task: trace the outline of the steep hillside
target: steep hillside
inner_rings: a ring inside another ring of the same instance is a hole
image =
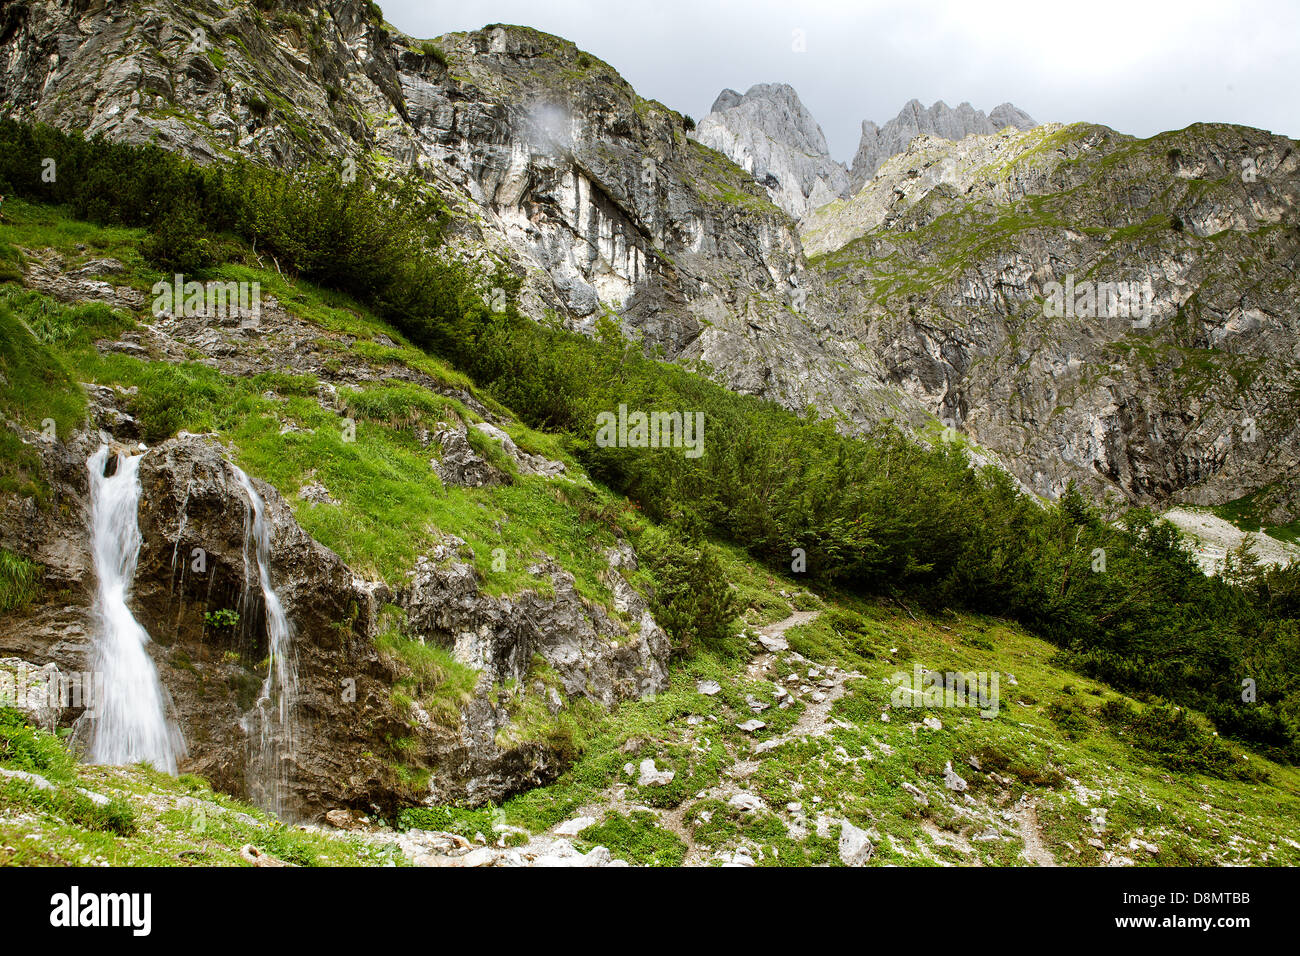
[[[1294,305],[1300,155],[1293,140],[1235,127],[1199,126],[1141,141],[1122,137],[1103,127],[1075,125],[949,142],[922,137],[888,163],[854,199],[826,207],[810,222],[806,238],[833,314],[858,316],[852,334],[883,359],[890,379],[938,416],[993,450],[1039,495],[1054,496],[1071,480],[1085,480],[1100,492],[1117,487],[1130,501],[1219,505],[1265,490],[1267,523],[1284,525],[1296,517],[1297,434],[1294,410],[1300,397],[1300,330]],[[1143,293],[1132,309],[1083,298],[1085,290],[1102,283],[1138,285]],[[1054,314],[1046,296],[1069,279],[1080,289],[1073,308]]]
[[[197,770],[229,792],[248,794],[245,719],[256,701],[268,654],[264,607],[249,562],[249,501],[233,466],[246,467],[265,501],[271,529],[272,578],[297,630],[298,714],[308,728],[294,763],[292,817],[343,806],[392,807],[416,798],[493,800],[556,772],[568,728],[556,704],[571,697],[603,707],[663,685],[668,643],[628,580],[639,581],[612,501],[551,443],[516,424],[502,408],[478,400],[464,377],[418,350],[355,304],[269,272],[231,266],[209,279],[261,284],[260,312],[237,308],[222,316],[153,312],[152,285],[161,275],[141,265],[138,232],[95,230],[34,207],[11,206],[4,235],[28,251],[26,285],[0,287],[6,344],[60,350],[50,366],[70,369],[62,387],[16,382],[6,361],[10,443],[0,547],[39,567],[38,597],[5,623],[0,654],[81,673],[96,629],[86,460],[104,442],[128,455],[148,446],[141,469],[140,555],[132,606],[137,618],[160,646],[162,672]]]
[[[737,391],[828,416],[844,431],[860,433],[889,418],[925,435],[953,426],[1036,493],[1051,497],[1072,480],[1136,503],[1229,506],[1249,495],[1265,495],[1267,524],[1284,525],[1297,516],[1284,485],[1295,478],[1294,434],[1278,416],[1293,378],[1289,345],[1277,350],[1271,329],[1291,327],[1274,291],[1290,283],[1296,188],[1294,142],[1245,129],[1207,126],[1138,142],[1094,126],[1050,136],[1041,128],[993,139],[1021,157],[990,152],[986,138],[912,140],[919,132],[951,137],[1034,123],[1010,104],[989,113],[912,105],[891,125],[890,153],[912,141],[911,152],[890,159],[852,200],[835,201],[804,222],[804,239],[817,257],[873,231],[882,245],[876,254],[842,252],[853,268],[808,268],[794,224],[749,172],[688,136],[683,116],[637,95],[612,67],[559,38],[509,25],[419,42],[382,23],[371,5],[350,0],[180,5],[160,0],[129,8],[40,0],[6,8],[0,32],[0,111],[134,142],[153,142],[205,162],[242,154],[285,169],[307,161],[377,163],[395,174],[415,167],[446,202],[462,255],[478,261],[505,261],[522,281],[524,312],[589,332],[606,311],[616,316],[625,334]],[[1158,311],[1152,327],[1128,342],[1112,322],[1092,320],[1062,336],[1026,312],[1022,329],[1010,318],[1070,275],[1099,282],[1151,281]],[[909,258],[908,296],[877,294],[895,274],[887,256]],[[793,174],[810,206],[821,180],[798,162]],[[1226,444],[1250,420],[1275,440]],[[816,160],[816,123],[790,106],[811,152]],[[1225,254],[1251,264],[1243,277],[1214,266]],[[1051,222],[1034,220],[1034,196],[1053,205]],[[1113,236],[1109,268],[1100,257],[1100,230]],[[768,112],[754,99],[756,144]],[[1016,255],[1013,262],[994,247],[991,228]],[[1039,222],[1033,241],[1019,246],[1028,222]]]
[[[371,5],[355,0],[300,0],[278,5],[151,3],[139,8],[98,7],[83,15],[70,0],[44,0],[8,10],[0,38],[6,69],[0,76],[0,112],[133,142],[153,142],[200,161],[239,153],[284,169],[313,158],[337,164],[372,159],[397,172],[414,164],[450,204],[466,257],[506,259],[525,283],[522,308],[539,320],[556,313],[574,328],[589,329],[606,309],[615,312],[628,335],[687,363],[704,361],[724,385],[801,409],[811,403],[840,410],[850,422],[871,422],[894,412],[898,396],[875,388],[877,364],[856,345],[825,337],[802,313],[810,297],[794,225],[742,168],[687,136],[682,116],[638,96],[612,68],[566,41],[525,27],[501,26],[419,42],[374,19]]]

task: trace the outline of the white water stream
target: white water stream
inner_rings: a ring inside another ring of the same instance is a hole
[[[121,765],[144,762],[174,775],[178,757],[184,755],[185,745],[178,727],[167,718],[167,699],[147,647],[151,639],[127,607],[142,541],[137,516],[141,487],[138,475],[142,456],[118,455],[114,474],[104,477],[110,449],[104,444],[88,460],[92,508],[92,551],[97,582],[94,644],[96,697],[87,717],[90,727],[86,759],[94,764]]]
[[[250,797],[255,804],[279,816],[284,815],[290,790],[290,772],[296,745],[294,711],[297,694],[297,670],[292,626],[271,580],[270,569],[270,529],[264,502],[244,472],[236,467],[235,474],[250,500],[246,514],[244,552],[246,590],[252,582],[254,571],[265,611],[269,658],[268,669],[256,704],[241,723],[249,739],[247,782]],[[250,594],[246,593],[243,605],[248,608]]]

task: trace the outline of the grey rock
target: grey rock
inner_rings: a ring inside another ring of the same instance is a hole
[[[767,189],[774,202],[797,220],[821,205],[848,194],[849,178],[845,165],[831,159],[822,129],[804,106],[793,88],[785,84],[755,84],[744,95],[725,89],[715,101],[709,114],[700,121],[693,138],[731,159]]]
[[[0,776],[8,779],[21,781],[41,790],[52,790],[57,789],[49,780],[42,775],[26,771],[0,768]]]
[[[498,442],[504,451],[515,463],[520,473],[524,475],[538,475],[553,477],[563,474],[567,467],[561,462],[549,460],[542,456],[530,454],[519,449],[507,433],[498,427],[488,422],[481,422],[473,425],[474,428]]]
[[[431,465],[434,471],[445,484],[466,487],[480,487],[510,483],[508,475],[494,467],[476,452],[470,443],[464,425],[444,425],[433,433],[433,439],[441,448],[441,457],[432,460]]]
[[[555,835],[565,837],[575,837],[589,827],[593,826],[598,822],[595,817],[587,816],[580,816],[561,823],[552,831]]]
[[[1010,103],[1001,104],[987,115],[964,102],[954,109],[940,100],[928,108],[914,98],[904,106],[898,115],[881,126],[869,121],[863,121],[860,143],[851,167],[849,191],[856,194],[886,160],[904,150],[917,135],[924,134],[949,140],[961,140],[971,135],[985,135],[995,133],[1009,126],[1021,130],[1031,129],[1037,124],[1030,116]]]
[[[901,783],[901,788],[912,796],[918,804],[925,806],[929,806],[929,799],[927,795],[916,786],[907,782]]]
[[[675,772],[670,770],[658,770],[654,758],[647,758],[640,763],[637,782],[638,786],[664,786],[672,782],[675,776]]]
[[[871,858],[874,852],[874,846],[866,832],[855,826],[847,820],[841,820],[838,850],[841,861],[847,866],[861,866],[866,864]]]

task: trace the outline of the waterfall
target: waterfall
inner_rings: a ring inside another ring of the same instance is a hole
[[[250,797],[255,804],[279,816],[285,813],[286,797],[290,791],[289,772],[295,752],[294,708],[297,694],[297,672],[292,626],[270,578],[270,529],[264,502],[243,470],[232,466],[248,498],[245,520],[244,558],[245,562],[245,609],[250,607],[249,587],[256,567],[256,578],[265,611],[269,660],[268,670],[255,706],[240,722],[250,741],[247,782]]]
[[[85,714],[90,728],[86,759],[95,764],[120,765],[143,762],[175,775],[178,756],[184,756],[185,746],[178,727],[167,719],[167,699],[148,649],[149,636],[127,607],[142,541],[137,516],[141,487],[138,475],[142,456],[118,455],[114,475],[104,476],[110,449],[104,444],[88,460],[92,509],[92,546],[97,585],[95,604],[95,697],[92,709]]]

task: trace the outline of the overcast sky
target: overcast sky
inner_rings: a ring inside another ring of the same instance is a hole
[[[825,131],[833,156],[848,163],[856,150],[862,119],[886,122],[911,98],[955,106],[965,100],[986,112],[1008,100],[1042,121],[1094,121],[1142,137],[1199,121],[1233,122],[1300,137],[1300,3],[1295,0],[1183,0],[1097,0],[1065,4],[1044,0],[901,0],[379,0],[388,21],[422,39],[497,22],[525,24],[565,37],[614,66],[640,93],[700,119],[723,87],[743,91],[759,81],[792,84]],[[796,53],[795,31],[802,31],[806,49]]]

